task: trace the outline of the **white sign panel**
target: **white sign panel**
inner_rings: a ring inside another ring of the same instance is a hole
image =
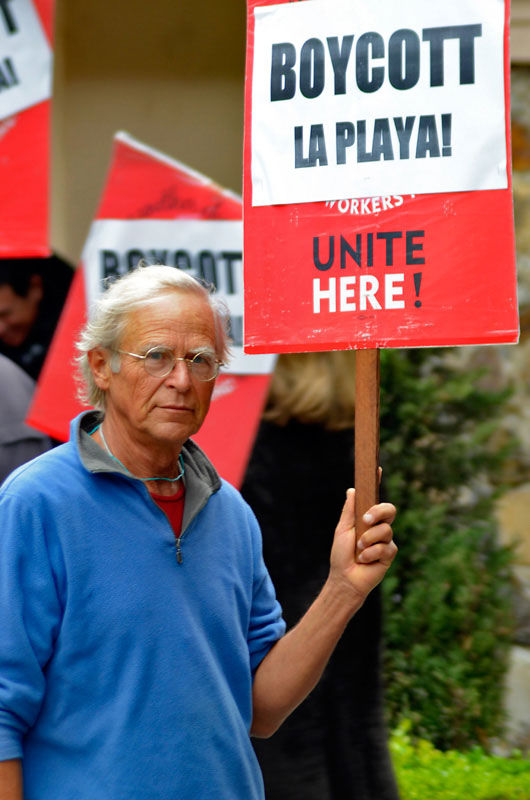
[[[226,371],[232,374],[269,374],[272,370],[275,356],[248,355],[243,353],[243,302],[242,221],[210,220],[96,220],[92,225],[82,256],[89,313],[91,307],[103,290],[105,279],[114,279],[132,270],[142,258],[149,263],[161,263],[179,268],[215,286],[217,295],[226,303],[230,314],[232,344],[231,349],[232,356]]]
[[[252,204],[256,206],[378,196],[498,189],[507,187],[503,62],[504,0],[445,0],[441,2],[378,0],[307,0],[300,2],[256,8],[252,95]]]
[[[33,3],[29,0],[0,0],[0,119],[4,119],[51,97],[52,63],[52,53]]]

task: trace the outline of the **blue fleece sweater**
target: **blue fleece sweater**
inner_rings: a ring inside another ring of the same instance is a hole
[[[232,487],[221,480],[193,443],[185,451],[187,486],[181,564],[177,562],[174,536],[166,517],[151,499],[143,483],[121,472],[80,429],[80,417],[73,423],[71,440],[17,470],[3,485],[0,498],[0,760],[23,757],[25,800],[208,800],[252,800],[263,797],[262,780],[250,742],[252,672],[285,628],[262,558],[260,533],[252,512]]]

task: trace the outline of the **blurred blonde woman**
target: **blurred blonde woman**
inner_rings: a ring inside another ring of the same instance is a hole
[[[345,489],[354,483],[354,431],[355,353],[343,352],[280,355],[271,383],[266,406],[241,492],[256,514],[262,528],[265,558],[289,627],[295,624],[320,590],[328,570],[330,540],[338,511],[342,506]],[[271,739],[253,741],[263,773],[267,800],[399,800],[388,750],[380,673],[381,597],[378,589],[372,593],[345,632],[319,685]]]

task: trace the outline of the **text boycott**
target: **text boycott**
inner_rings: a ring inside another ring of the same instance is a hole
[[[318,97],[323,92],[330,65],[333,78],[333,94],[338,95],[345,94],[355,86],[360,92],[373,93],[380,89],[386,78],[394,89],[407,90],[416,86],[419,80],[422,64],[422,52],[428,64],[430,87],[444,86],[444,42],[455,38],[459,44],[459,81],[462,85],[475,83],[475,39],[483,34],[481,24],[424,28],[420,35],[413,30],[405,29],[395,31],[386,43],[381,33],[367,32],[360,35],[355,46],[355,58],[351,59],[355,34],[327,37],[327,48],[319,38],[308,39],[302,46],[298,56],[296,46],[289,42],[272,44],[270,101],[290,100],[294,97],[298,88],[303,96],[310,99]],[[422,51],[421,46],[422,41],[429,45],[427,51]],[[386,61],[386,66],[379,65],[381,61]],[[299,62],[298,75],[295,68]]]

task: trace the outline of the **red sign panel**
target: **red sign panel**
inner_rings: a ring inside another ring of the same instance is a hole
[[[338,198],[328,197],[320,202],[299,202],[282,205],[266,205],[254,195],[258,185],[261,199],[267,186],[268,161],[253,149],[253,106],[256,102],[254,47],[256,10],[279,5],[265,0],[248,0],[248,36],[244,159],[245,351],[250,353],[315,351],[322,350],[511,343],[518,341],[518,323],[511,179],[508,166],[503,170],[507,188],[427,194],[392,194],[369,197]],[[362,31],[355,27],[321,43],[313,36],[301,45],[286,43],[282,30],[277,31],[278,44],[273,44],[271,62],[271,80],[262,92],[263,97],[270,91],[274,114],[283,100],[303,90],[302,111],[322,89],[316,77],[329,47],[334,69],[325,73],[335,79],[335,92],[346,92],[348,73],[339,71],[351,50],[351,60]],[[329,143],[324,160],[324,125],[298,126],[292,138],[294,163],[317,181],[319,173],[331,159]],[[387,115],[382,107],[374,129],[371,156],[368,145],[358,159],[372,157],[374,170],[393,156],[391,138],[385,138]],[[443,154],[441,131],[438,152],[434,152],[434,136],[421,131],[421,120],[429,117],[420,117],[421,159],[409,159],[403,170],[428,170],[437,155],[437,165],[456,148],[456,142]],[[509,165],[509,88],[508,7],[506,3],[504,29],[500,28],[500,61],[504,60],[504,91],[506,152]],[[358,138],[362,127],[338,122],[336,166],[345,164],[355,132]],[[420,31],[398,30],[403,47],[423,47]],[[469,25],[478,43],[486,26]],[[259,165],[260,183],[253,183],[252,169]],[[430,27],[431,62],[435,37]],[[477,153],[477,159],[487,160],[488,154]],[[408,122],[400,121],[402,135]],[[369,45],[375,48],[373,31]],[[259,113],[264,117],[262,99]],[[463,26],[460,30],[462,54]]]
[[[54,0],[24,0],[24,2],[0,4],[0,186],[0,258],[46,257],[50,254],[49,239],[49,188],[51,88],[52,67],[51,58]]]

